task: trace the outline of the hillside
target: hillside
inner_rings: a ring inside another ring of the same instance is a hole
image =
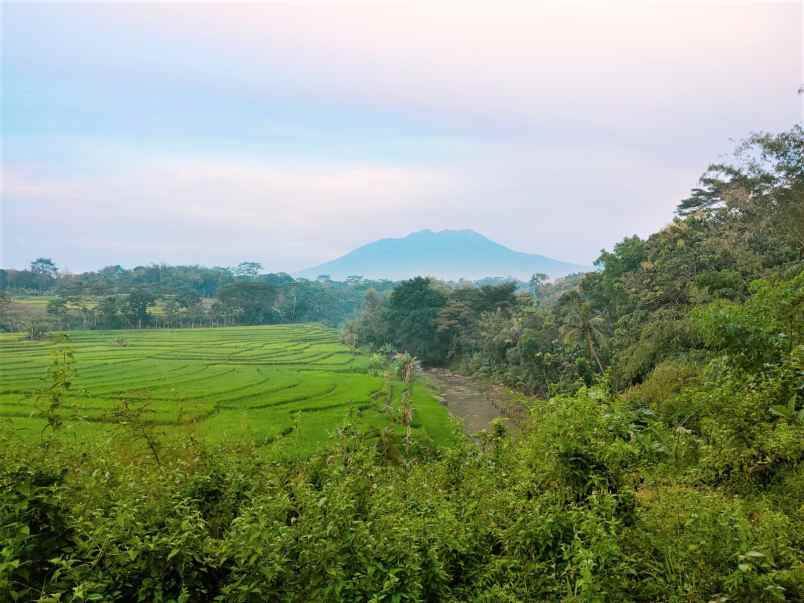
[[[474,280],[490,276],[509,276],[525,280],[529,279],[534,273],[545,273],[552,277],[559,277],[578,272],[589,272],[590,268],[538,255],[515,251],[495,242],[472,230],[446,230],[435,232],[428,229],[412,233],[402,238],[381,239],[358,248],[337,259],[300,271],[298,276],[312,279],[325,273],[335,280],[341,280],[351,275],[360,275],[367,278],[384,278],[398,280],[424,274],[450,280],[456,280],[462,278]]]

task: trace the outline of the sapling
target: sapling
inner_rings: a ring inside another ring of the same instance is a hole
[[[54,433],[63,427],[64,421],[62,413],[69,391],[72,386],[75,373],[74,364],[74,355],[72,349],[66,344],[69,340],[66,335],[61,335],[58,340],[63,344],[50,352],[51,364],[49,370],[49,384],[40,394],[40,399],[45,399],[46,405],[41,414],[45,417],[46,423],[43,429],[43,433],[49,429]]]

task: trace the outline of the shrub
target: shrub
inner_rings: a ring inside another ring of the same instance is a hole
[[[629,388],[623,394],[623,398],[634,407],[647,406],[657,413],[668,423],[676,424],[682,421],[685,415],[685,406],[676,403],[678,393],[684,389],[700,381],[700,370],[697,365],[687,361],[675,359],[665,361],[656,366],[643,383]]]
[[[771,510],[763,503],[748,503],[711,491],[674,486],[656,487],[639,490],[638,521],[625,533],[624,540],[634,555],[636,575],[639,579],[639,598],[650,600],[700,600],[755,601],[799,600],[804,592],[804,575],[799,564],[800,551],[794,537],[795,527],[786,515]]]

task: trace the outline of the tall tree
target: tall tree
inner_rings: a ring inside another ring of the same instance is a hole
[[[529,291],[532,296],[537,299],[541,296],[542,290],[549,277],[546,273],[534,273],[531,277],[528,284],[529,286]]]
[[[598,347],[603,345],[606,339],[605,328],[605,318],[594,313],[591,305],[582,299],[578,292],[570,292],[562,301],[561,306],[566,313],[560,331],[561,337],[565,344],[571,345],[575,344],[585,348],[590,358],[594,360],[602,373],[604,369],[598,351]]]
[[[385,309],[383,297],[373,289],[369,289],[365,295],[362,308],[357,318],[354,322],[352,329],[356,334],[361,344],[370,344],[378,347],[387,342],[388,330],[385,318]]]
[[[742,239],[753,247],[763,243],[782,244],[794,259],[804,259],[804,126],[798,124],[788,131],[774,135],[765,133],[754,134],[737,147],[732,163],[711,164],[700,180],[700,186],[678,205],[677,212],[683,216],[697,213],[710,220],[752,225],[750,231],[742,230]],[[776,250],[777,255],[786,250]]]
[[[388,323],[392,333],[394,344],[401,349],[417,357],[424,362],[441,362],[445,356],[447,351],[447,338],[437,330],[436,319],[447,301],[446,295],[432,286],[431,280],[427,278],[417,277],[401,283],[391,294],[388,304]]]
[[[11,298],[6,292],[0,289],[0,330],[7,330],[9,331],[14,330],[14,326],[10,312],[11,304]]]
[[[277,289],[265,283],[242,281],[228,284],[220,290],[217,297],[222,306],[218,311],[225,315],[234,317],[246,324],[266,324],[277,322],[279,316],[274,307],[277,296]]]
[[[40,257],[30,263],[30,270],[35,274],[55,279],[58,272],[58,268],[52,260],[53,259]]]
[[[117,296],[108,296],[99,300],[97,307],[97,314],[100,324],[104,328],[119,328],[124,323],[123,318],[123,303]]]
[[[140,327],[148,324],[152,318],[149,309],[156,303],[156,298],[153,294],[146,290],[137,290],[128,295],[126,302],[126,314],[131,323]]]
[[[258,276],[263,267],[261,263],[252,261],[245,261],[240,263],[235,267],[230,270],[236,277],[254,279]]]

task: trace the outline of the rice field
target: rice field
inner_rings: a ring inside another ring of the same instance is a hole
[[[0,335],[0,422],[30,438],[40,438],[46,421],[42,414],[48,402],[42,391],[50,384],[49,372],[55,351],[65,346],[73,351],[75,375],[60,416],[66,420],[60,432],[77,437],[118,437],[122,430],[121,408],[136,409],[140,422],[162,433],[188,431],[213,443],[247,439],[279,456],[309,454],[348,420],[360,428],[382,428],[392,423],[393,412],[388,412],[389,390],[392,409],[402,388],[368,372],[368,358],[340,343],[334,330],[318,325],[278,325],[271,326],[204,329],[97,331],[72,331],[66,344],[52,340],[29,341],[16,334]],[[447,412],[424,385],[417,384],[414,390],[414,432],[441,445],[453,437]]]

